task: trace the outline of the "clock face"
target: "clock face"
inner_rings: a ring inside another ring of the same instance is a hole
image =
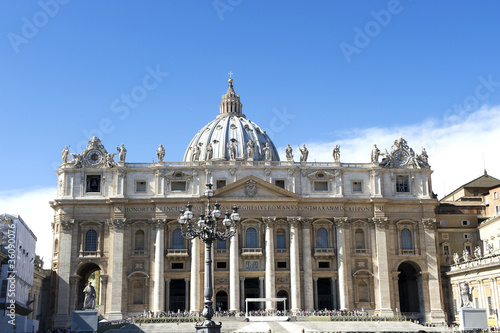
[[[407,152],[402,150],[400,150],[395,152],[394,157],[397,164],[402,165],[403,165],[408,162],[408,158],[409,156]]]
[[[96,150],[91,150],[87,155],[87,161],[91,164],[95,164],[93,165],[100,163],[102,159],[102,154],[100,151]]]

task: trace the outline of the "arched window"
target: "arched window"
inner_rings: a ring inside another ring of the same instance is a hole
[[[181,232],[181,229],[179,228],[177,229],[175,229],[172,234],[172,249],[184,249],[184,238]]]
[[[255,228],[248,228],[246,231],[246,240],[245,245],[246,243],[246,248],[257,248],[257,232]]]
[[[217,239],[217,249],[221,250],[224,249],[224,250],[227,249],[226,246],[226,242],[225,240],[221,240]]]
[[[276,248],[279,249],[286,249],[286,235],[284,230],[283,229],[279,229],[277,232],[276,241]]]
[[[145,238],[145,234],[143,230],[137,230],[135,234],[135,250],[141,251],[144,250]]]
[[[328,248],[328,234],[326,229],[325,228],[321,228],[317,230],[317,248]]]
[[[88,232],[87,230],[85,241],[85,251],[97,251],[97,232],[94,230],[89,230]]]
[[[402,250],[412,250],[413,248],[411,231],[409,229],[405,228],[401,231],[401,238]]]
[[[361,229],[356,229],[355,234],[355,245],[356,249],[365,249],[365,240],[364,231]]]

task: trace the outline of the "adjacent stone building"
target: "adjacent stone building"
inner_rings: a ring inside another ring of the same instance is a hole
[[[207,183],[213,183],[215,191],[213,201],[217,200],[223,212],[236,204],[241,216],[236,236],[225,242],[214,243],[214,302],[216,310],[245,311],[245,298],[287,298],[286,307],[293,312],[318,309],[364,309],[370,313],[389,316],[403,313],[422,320],[444,322],[437,249],[435,209],[438,203],[432,191],[430,167],[425,149],[419,155],[400,137],[385,155],[376,147],[367,147],[366,162],[342,162],[340,147],[333,147],[332,161],[309,162],[307,148],[302,145],[300,154],[287,147],[287,161],[281,161],[274,144],[264,131],[242,113],[242,105],[230,78],[227,93],[223,95],[218,116],[200,130],[189,144],[182,162],[166,162],[163,145],[157,148],[158,161],[153,163],[127,163],[125,146],[118,147],[118,152],[110,155],[99,138],[93,137],[84,151],[69,158],[69,150],[63,150],[63,162],[58,171],[58,196],[51,204],[55,212],[52,268],[56,274],[54,327],[68,326],[71,311],[81,309],[83,302],[83,288],[89,279],[95,281],[99,314],[111,320],[141,314],[145,311],[179,311],[200,312],[203,306],[203,248],[199,240],[188,241],[184,239],[177,219],[181,210],[190,201],[196,214],[202,213],[207,200],[203,195]],[[283,303],[248,304],[254,309],[278,310],[283,308]]]

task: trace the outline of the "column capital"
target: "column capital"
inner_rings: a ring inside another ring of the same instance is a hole
[[[74,219],[71,219],[67,220],[62,220],[60,221],[63,231],[67,232],[72,230],[72,228],[75,224],[75,220]]]
[[[346,217],[335,217],[334,220],[335,225],[339,228],[347,228],[348,226],[348,218]]]
[[[316,283],[318,281],[319,277],[313,277],[313,279]]]
[[[110,226],[112,230],[116,231],[121,230],[123,230],[124,227],[126,222],[126,218],[115,218],[113,219],[108,219],[107,221]]]
[[[375,217],[371,219],[375,225],[376,229],[386,229],[388,226],[388,218],[386,217]]]
[[[306,229],[310,227],[313,221],[313,218],[301,218],[301,222],[303,230],[304,229]]]
[[[245,281],[245,277],[240,277],[240,281],[242,282]]]
[[[435,230],[437,226],[437,222],[435,218],[423,218],[422,221],[424,228],[424,229],[429,230]]]
[[[170,278],[165,278],[165,282],[170,283],[172,279]]]
[[[266,227],[267,228],[271,229],[272,228],[275,221],[276,221],[276,217],[274,216],[270,216],[266,217],[262,217],[262,221],[263,221]]]
[[[293,217],[287,217],[287,220],[290,224],[290,226],[296,228],[300,222],[301,221],[301,217],[300,216],[297,216]]]
[[[259,281],[263,281],[265,278],[266,277],[261,277],[263,276],[259,277]]]
[[[186,278],[184,278],[185,283],[186,282],[189,282],[190,280],[190,278],[188,277]]]
[[[166,223],[166,219],[164,219],[156,218],[152,220],[154,225],[157,229],[162,229],[164,228]]]
[[[100,275],[100,279],[102,284],[107,285],[108,281],[108,276],[106,275]]]

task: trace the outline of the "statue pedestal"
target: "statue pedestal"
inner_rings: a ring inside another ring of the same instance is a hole
[[[71,321],[71,332],[93,332],[97,331],[98,323],[98,310],[82,310],[80,311],[73,311]]]
[[[488,329],[488,322],[487,318],[486,309],[476,308],[463,308],[460,310],[459,317],[460,324],[459,329],[462,331],[472,330],[479,329]]]

